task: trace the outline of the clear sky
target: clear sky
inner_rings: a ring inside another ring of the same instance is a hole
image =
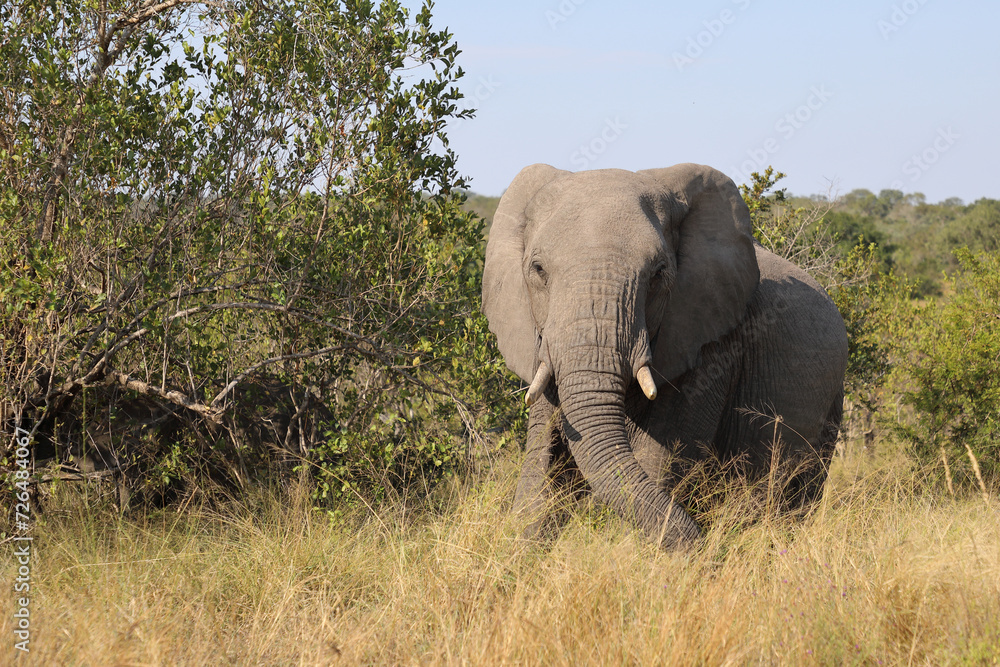
[[[474,192],[499,196],[522,167],[539,161],[570,170],[616,167],[634,170],[694,161],[718,168],[740,183],[769,164],[789,175],[782,183],[795,195],[846,193],[855,188],[924,193],[930,203],[957,196],[969,203],[981,197],[1000,198],[1000,3],[995,0],[873,0],[819,1],[712,0],[708,2],[575,0],[507,0],[503,3],[438,0],[433,11],[435,28],[449,28],[463,52],[458,59],[466,74],[460,85],[477,118],[452,125],[448,136]]]

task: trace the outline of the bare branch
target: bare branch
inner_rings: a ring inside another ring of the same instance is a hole
[[[132,15],[118,20],[112,28],[111,33],[113,33],[125,26],[136,26],[170,10],[178,6],[199,4],[214,7],[224,7],[224,3],[201,0],[166,0],[163,2],[157,3],[147,2],[143,3],[140,11]]]
[[[118,371],[111,371],[108,375],[112,380],[122,387],[146,395],[157,397],[197,413],[217,424],[221,424],[221,414],[213,408],[193,400],[181,392],[173,390],[165,391],[146,382],[128,376]]]

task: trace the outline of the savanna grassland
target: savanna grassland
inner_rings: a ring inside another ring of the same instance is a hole
[[[544,546],[520,543],[506,510],[513,491],[513,461],[504,461],[480,478],[442,485],[431,502],[437,509],[414,512],[402,507],[353,510],[335,522],[312,509],[307,493],[263,495],[210,508],[171,509],[124,517],[67,487],[37,529],[32,664],[302,664],[658,664],[989,665],[1000,655],[1000,532],[996,499],[972,491],[952,497],[903,460],[839,455],[823,501],[804,521],[766,513],[745,488],[730,487],[728,500],[699,518],[709,527],[702,543],[688,552],[664,553],[598,510],[578,508],[560,536]],[[12,642],[3,642],[0,660],[13,665]],[[10,638],[11,618],[7,614],[0,630]],[[1,575],[10,581],[14,566],[7,563]]]

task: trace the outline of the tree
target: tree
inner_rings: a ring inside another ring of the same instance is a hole
[[[836,242],[838,256],[847,256],[857,245],[872,246],[873,251],[877,256],[880,272],[887,273],[893,267],[892,257],[895,247],[889,240],[886,234],[879,229],[875,219],[869,216],[861,216],[843,211],[830,210],[824,216],[824,221]]]
[[[0,238],[6,251],[0,259],[0,296],[4,305],[0,399],[5,418],[32,432],[44,454],[66,462],[88,448],[142,488],[193,491],[205,476],[240,484],[277,457],[303,464],[320,479],[320,495],[341,493],[359,482],[383,490],[417,475],[440,473],[474,430],[472,409],[461,394],[474,382],[487,383],[494,363],[471,351],[484,334],[477,308],[480,222],[460,209],[463,185],[443,128],[450,118],[469,116],[457,110],[458,49],[449,33],[432,29],[429,1],[412,20],[397,1],[253,0],[140,2],[27,0],[3,4],[2,70]]]

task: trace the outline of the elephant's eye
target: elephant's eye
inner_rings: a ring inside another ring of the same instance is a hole
[[[538,276],[544,281],[547,279],[547,275],[541,263],[537,261],[533,261],[530,267],[532,272]]]

